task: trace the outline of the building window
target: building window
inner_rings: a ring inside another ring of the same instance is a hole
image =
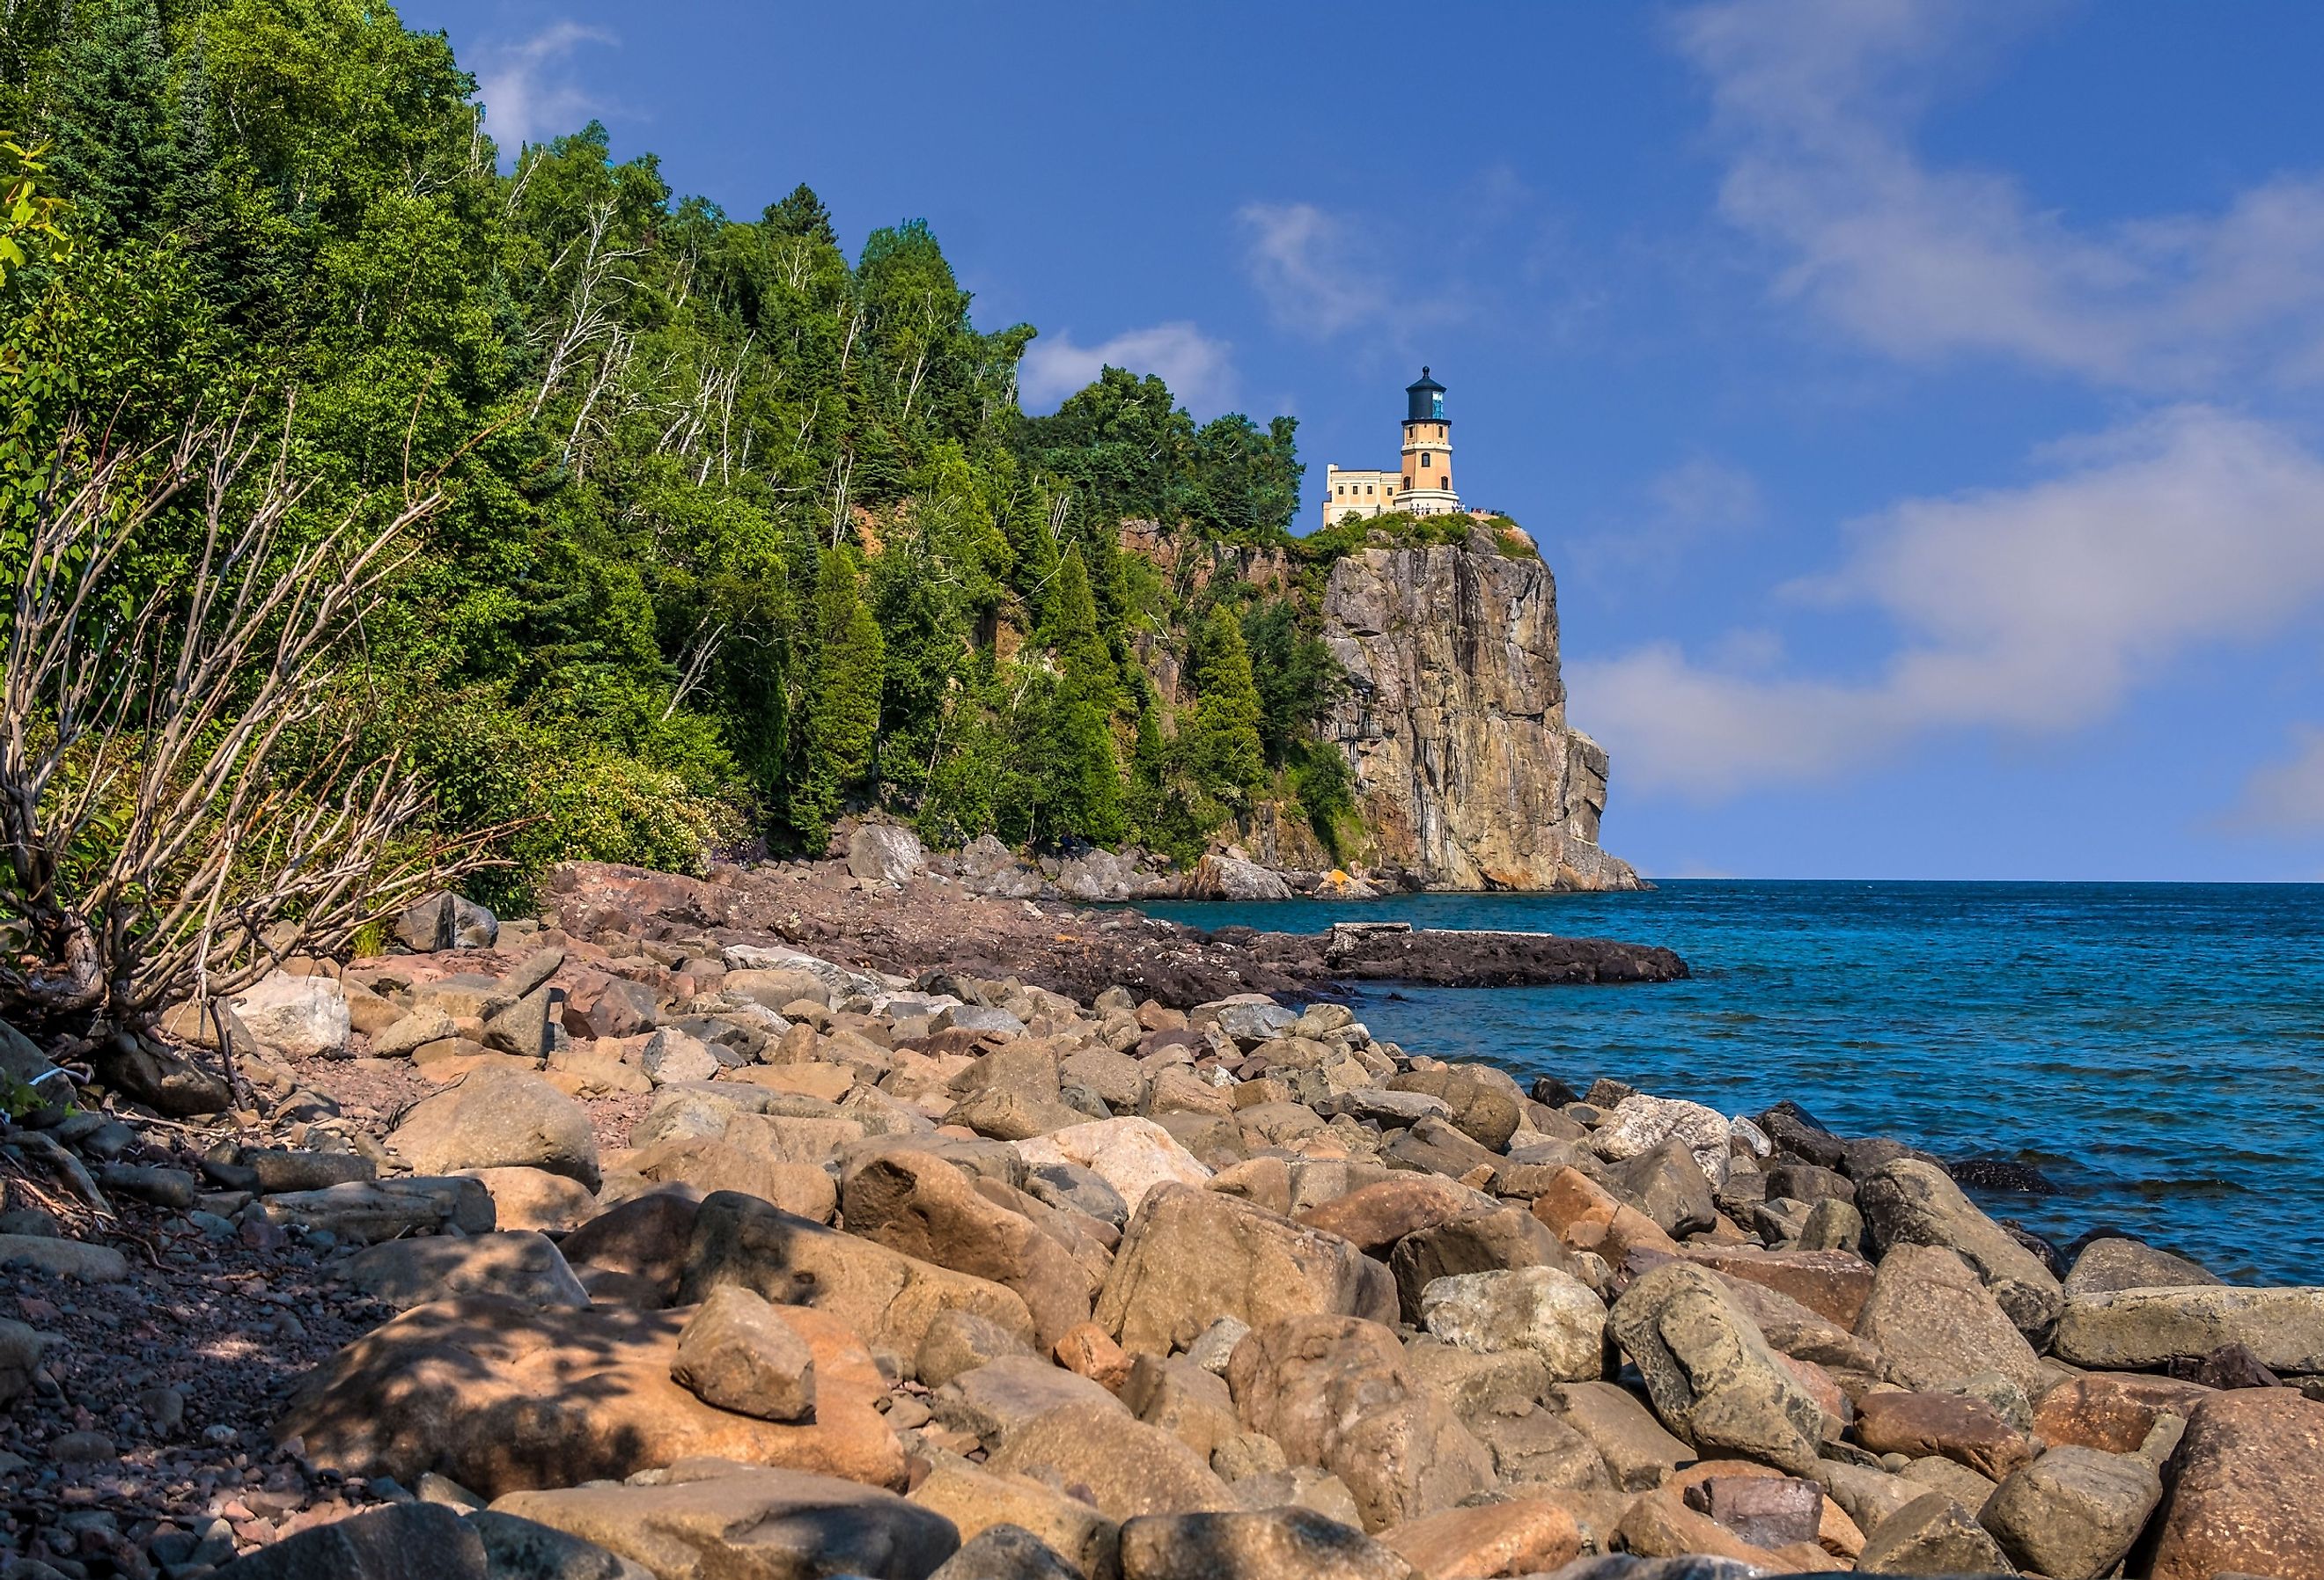
[[[1430,466],[1430,456],[1425,452],[1422,452],[1420,458],[1420,467],[1425,469]]]

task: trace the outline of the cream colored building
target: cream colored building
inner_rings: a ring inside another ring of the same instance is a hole
[[[1393,472],[1342,469],[1327,464],[1323,513],[1324,526],[1394,511],[1420,515],[1452,513],[1462,509],[1452,482],[1449,420],[1444,414],[1444,390],[1424,366],[1422,378],[1407,387],[1407,414],[1402,425],[1401,471]]]

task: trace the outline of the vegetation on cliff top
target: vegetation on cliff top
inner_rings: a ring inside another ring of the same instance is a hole
[[[650,154],[616,162],[599,125],[514,152],[495,148],[448,43],[357,0],[83,0],[15,7],[0,42],[0,125],[16,129],[5,177],[46,164],[0,248],[0,573],[16,580],[55,466],[142,453],[203,420],[281,433],[283,470],[304,485],[273,552],[286,555],[417,475],[440,475],[443,496],[331,684],[358,703],[351,762],[401,752],[433,789],[432,820],[446,831],[498,828],[500,898],[564,855],[687,867],[711,845],[817,850],[843,811],[875,806],[914,818],[932,840],[1140,841],[1185,855],[1263,794],[1297,799],[1329,839],[1349,827],[1346,764],[1311,731],[1339,682],[1296,577],[1266,590],[1230,575],[1174,575],[1119,545],[1121,521],[1155,520],[1229,567],[1237,550],[1284,550],[1312,568],[1360,541],[1346,531],[1290,538],[1301,479],[1293,419],[1192,420],[1160,380],[1111,369],[1046,418],[1019,411],[1014,379],[1032,327],[980,330],[934,236],[918,220],[873,231],[852,260],[805,184],[746,219],[672,192]],[[180,584],[199,541],[201,511],[184,495],[143,527],[111,593],[126,609]],[[1182,654],[1182,695],[1157,696],[1145,658]]]

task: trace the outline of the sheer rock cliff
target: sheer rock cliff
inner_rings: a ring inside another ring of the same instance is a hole
[[[1603,748],[1566,722],[1554,577],[1538,558],[1512,556],[1481,531],[1465,545],[1364,549],[1335,563],[1322,608],[1323,636],[1350,677],[1350,688],[1323,727],[1350,753],[1361,816],[1378,863],[1406,868],[1430,887],[1452,890],[1622,890],[1641,886],[1633,868],[1597,845],[1609,764]]]

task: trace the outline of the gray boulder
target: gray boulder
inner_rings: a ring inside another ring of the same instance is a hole
[[[1979,1520],[2020,1566],[2059,1580],[2098,1580],[2123,1560],[2161,1500],[2163,1489],[2155,1467],[2142,1456],[2116,1455],[2080,1446],[2060,1446],[2008,1475],[1983,1506]]]
[[[1744,1307],[1706,1270],[1674,1263],[1657,1268],[1634,1282],[1609,1311],[1609,1326],[1618,1344],[1638,1366],[1659,1416],[1700,1449],[1733,1452],[1803,1475],[1813,1469],[1824,1433],[1824,1412],[1764,1338]]]
[[[927,867],[927,855],[919,839],[911,830],[893,824],[866,824],[856,828],[850,836],[846,859],[850,874],[862,881],[903,882]]]
[[[2038,1339],[2055,1323],[2064,1299],[2059,1281],[2042,1260],[1969,1201],[1942,1169],[1907,1156],[1886,1162],[1859,1181],[1857,1205],[1874,1240],[1883,1248],[1901,1244],[1945,1247],[1957,1252],[1979,1277],[2020,1331]]]
[[[2105,1237],[2089,1242],[2074,1261],[2062,1285],[2066,1297],[2107,1293],[2133,1289],[2216,1285],[2223,1282],[2194,1261],[2132,1239],[2122,1237]]]
[[[591,1298],[555,1244],[540,1233],[514,1232],[454,1237],[401,1238],[373,1245],[349,1261],[345,1272],[352,1286],[400,1309],[467,1294],[495,1294],[540,1306],[584,1307]]]
[[[594,1191],[600,1182],[597,1149],[588,1111],[542,1079],[519,1072],[478,1070],[448,1090],[422,1100],[405,1113],[386,1137],[385,1145],[418,1174],[444,1174],[475,1169],[513,1166],[530,1167],[572,1178]]]
[[[2324,1288],[2238,1288],[2221,1285],[2132,1289],[2070,1297],[2058,1326],[2053,1349],[2060,1358],[2080,1366],[2122,1371],[2154,1369],[2177,1357],[2202,1356],[2228,1344],[2242,1344],[2264,1365],[2281,1372],[2324,1372]]]

